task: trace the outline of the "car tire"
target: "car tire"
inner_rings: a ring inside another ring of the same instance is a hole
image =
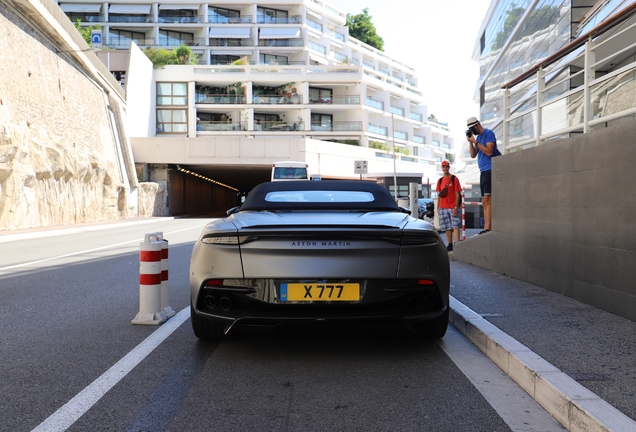
[[[223,326],[220,323],[206,319],[198,315],[191,304],[191,323],[193,331],[196,337],[202,340],[209,341],[228,339],[228,335],[225,335]]]
[[[423,339],[429,339],[434,340],[443,338],[447,330],[449,318],[449,308],[447,308],[445,312],[440,316],[434,319],[414,324],[413,326],[417,337]]]

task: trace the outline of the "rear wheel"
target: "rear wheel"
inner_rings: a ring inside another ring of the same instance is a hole
[[[191,304],[191,322],[193,331],[196,337],[202,340],[208,340],[208,341],[225,339],[229,338],[224,333],[223,325],[217,322],[206,319],[198,315]]]
[[[414,324],[413,326],[417,337],[424,339],[441,339],[445,334],[447,329],[449,317],[449,308],[447,308],[444,313],[440,316],[434,319]]]

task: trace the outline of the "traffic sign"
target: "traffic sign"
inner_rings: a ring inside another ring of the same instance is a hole
[[[354,161],[354,173],[357,174],[367,174],[368,172],[368,168],[367,161],[365,160]]]

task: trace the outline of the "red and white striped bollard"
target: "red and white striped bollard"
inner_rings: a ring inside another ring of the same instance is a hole
[[[132,324],[159,325],[167,320],[166,314],[161,309],[161,264],[162,246],[163,242],[158,233],[147,233],[144,242],[140,243],[140,307],[139,312],[132,321]]]

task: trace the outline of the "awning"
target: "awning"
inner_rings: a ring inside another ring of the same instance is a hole
[[[199,5],[191,4],[180,5],[172,4],[161,4],[159,7],[160,10],[197,10],[199,9]]]
[[[260,28],[260,39],[281,39],[300,38],[300,28],[296,27],[288,28]]]
[[[222,27],[211,27],[209,33],[209,37],[214,38],[250,38],[250,28]]]
[[[109,13],[120,14],[136,14],[143,15],[150,14],[151,5],[138,5],[118,4],[114,4],[109,7]]]
[[[103,4],[80,4],[68,3],[64,3],[59,5],[63,12],[68,13],[99,13]]]

